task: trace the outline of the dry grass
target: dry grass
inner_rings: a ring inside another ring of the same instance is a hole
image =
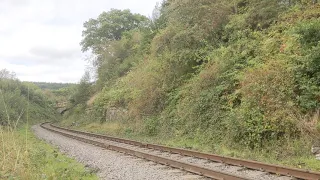
[[[0,178],[5,178],[24,177],[21,179],[30,179],[30,174],[29,163],[30,165],[28,147],[27,131],[25,131],[26,135],[24,140],[21,139],[16,132],[17,126],[24,111],[21,112],[19,117],[16,121],[12,121],[7,110],[7,105],[4,98],[2,90],[0,92],[2,99],[2,103],[4,104],[5,110],[7,117],[6,122],[7,120],[7,126],[0,126],[1,144],[0,156],[2,157],[1,161]]]
[[[88,100],[86,104],[89,106],[92,106],[95,100],[99,95],[99,93],[94,94],[89,100]]]
[[[102,123],[104,124],[98,123],[91,123],[84,127],[82,130],[89,130],[93,132],[107,133],[114,134],[119,134],[123,129],[123,128],[121,124],[116,122],[111,122],[107,123]]]
[[[9,129],[6,127],[1,127],[0,131],[1,139],[1,149],[0,153],[1,159],[0,179],[19,179],[23,180],[46,179],[58,180],[63,179],[72,179],[78,180],[82,179],[91,180],[96,180],[97,178],[95,174],[96,170],[92,169],[85,169],[83,165],[63,155],[55,148],[38,139],[29,130],[26,126],[23,128],[13,129]]]
[[[22,137],[16,132],[15,128],[5,127],[0,127],[0,133],[1,137],[0,142],[1,148],[0,152],[1,160],[0,178],[11,178],[20,177],[20,179],[30,179],[30,162],[27,139],[22,139]]]

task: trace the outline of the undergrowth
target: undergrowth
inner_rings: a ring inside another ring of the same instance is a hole
[[[67,179],[73,180],[74,179],[97,179],[97,178],[93,170],[88,170],[84,168],[84,166],[74,160],[67,157],[59,152],[59,150],[36,138],[30,130],[26,127],[16,129],[0,126],[1,139],[0,142],[1,147],[0,154],[1,158],[0,165],[0,179],[24,179],[28,180],[39,179],[50,179],[54,180]]]
[[[75,125],[71,119],[62,121],[60,125],[74,129],[120,137],[144,142],[164,145],[173,147],[189,149],[204,152],[213,153],[225,156],[254,160],[268,163],[288,166],[290,167],[307,169],[315,171],[320,171],[320,161],[315,159],[314,155],[312,155],[309,148],[310,144],[305,144],[310,141],[301,139],[293,141],[271,142],[266,146],[269,148],[259,149],[251,149],[240,145],[236,146],[231,146],[226,143],[219,143],[210,141],[205,137],[190,137],[172,136],[171,134],[161,133],[154,135],[148,134],[148,131],[136,131],[133,124],[124,125],[124,123],[113,121],[103,123],[97,122],[88,122],[83,119]]]
[[[91,19],[91,24],[85,23],[86,33],[83,40],[97,57],[93,61],[93,65],[97,71],[97,82],[93,84],[84,76],[74,97],[73,109],[66,115],[64,123],[89,130],[102,132],[182,147],[208,151],[221,154],[319,170],[319,163],[310,152],[312,145],[320,144],[320,68],[320,35],[320,5],[317,1],[237,0],[227,2],[223,0],[203,0],[199,1],[185,0],[166,0],[157,8],[159,17],[152,22],[142,23],[144,27],[127,30],[119,39],[108,39],[100,32],[114,32],[106,26],[101,26],[97,29],[97,24],[109,24],[103,20],[116,18],[115,22],[124,17],[112,11],[99,15],[106,18]],[[86,103],[94,93],[95,97],[90,103]],[[97,42],[87,41],[95,36]],[[101,47],[101,42],[106,43],[105,47]],[[126,26],[119,21],[119,26]],[[121,13],[128,14],[127,10]]]

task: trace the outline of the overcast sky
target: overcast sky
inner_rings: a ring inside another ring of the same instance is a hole
[[[150,16],[154,7],[159,0],[0,0],[0,69],[7,69],[15,72],[20,80],[27,81],[66,82],[77,82],[81,77],[86,66],[85,55],[81,53],[81,48],[79,44],[82,38],[81,35],[83,23],[90,18],[96,18],[101,12],[110,10],[111,8],[120,9],[131,9],[132,12]]]

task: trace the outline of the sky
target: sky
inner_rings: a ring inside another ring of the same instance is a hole
[[[90,54],[81,52],[81,48],[79,44],[82,38],[83,23],[91,18],[95,18],[104,11],[108,11],[112,8],[117,9],[129,9],[133,12],[142,14],[146,16],[150,17],[153,9],[159,0],[0,0],[0,70],[5,69],[15,72],[18,78],[23,81],[58,82],[78,82],[82,76],[88,64],[85,60]]]

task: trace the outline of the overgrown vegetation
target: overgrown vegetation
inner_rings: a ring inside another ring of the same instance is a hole
[[[94,170],[85,170],[83,165],[80,164],[75,161],[68,158],[58,152],[58,149],[54,148],[47,144],[37,139],[28,129],[20,128],[19,130],[1,126],[0,132],[1,136],[0,144],[2,148],[0,151],[1,160],[0,175],[0,179],[71,179],[97,179]]]
[[[43,94],[42,90],[35,85],[31,83],[24,82],[20,82],[15,76],[15,74],[4,69],[0,71],[0,125],[5,125],[16,126],[16,124],[23,124],[27,122],[27,116],[29,116],[30,124],[34,123],[36,121],[40,120],[44,121],[48,120],[58,120],[59,118],[53,106],[53,102],[49,101],[47,97]]]
[[[65,123],[78,122],[89,124],[98,120],[102,123],[120,124],[116,133],[175,140],[184,140],[186,147],[196,144],[221,154],[221,149],[225,148],[240,152],[244,149],[266,157],[270,156],[279,161],[304,157],[309,158],[311,145],[319,143],[320,125],[319,115],[320,91],[320,53],[320,7],[317,1],[307,0],[234,0],[230,1],[216,0],[166,0],[155,8],[153,18],[149,19],[127,11],[113,10],[102,14],[96,19],[91,19],[85,23],[82,43],[84,51],[91,50],[95,56],[92,63],[96,69],[97,80],[90,88],[84,85],[78,87],[86,87],[91,91],[83,91],[86,98],[78,102],[73,113],[69,114]],[[93,103],[84,102],[94,95]],[[114,116],[119,112],[123,116]]]
[[[56,121],[61,119],[54,107],[56,103],[48,98],[39,87],[30,82],[21,82],[16,78],[15,74],[4,69],[0,71],[0,147],[0,154],[1,158],[0,163],[0,179],[97,179],[94,170],[87,170],[81,165],[59,153],[58,150],[37,139],[30,130],[30,126],[36,123],[47,121]]]

